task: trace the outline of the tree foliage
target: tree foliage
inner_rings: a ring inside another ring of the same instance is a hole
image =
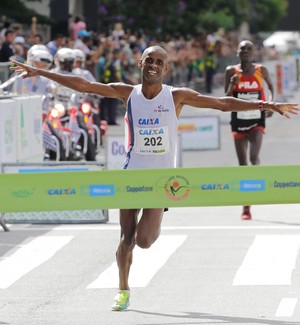
[[[29,24],[31,23],[31,19],[33,16],[37,17],[39,23],[44,24],[51,24],[52,22],[50,18],[39,14],[35,11],[31,9],[28,9],[25,5],[21,0],[1,0],[0,3],[0,10],[2,18],[3,19],[20,23]],[[39,0],[30,0],[33,1],[41,1]]]
[[[112,29],[115,22],[122,22],[125,28],[133,32],[141,30],[147,30],[152,34],[175,34],[192,35],[197,33],[202,30],[212,32],[221,27],[228,31],[238,29],[242,21],[248,21],[254,31],[271,31],[275,30],[280,20],[286,13],[288,0],[213,0],[209,1],[205,0],[152,0],[148,1],[144,0],[100,0],[99,11],[100,30],[104,31],[108,31]]]
[[[280,19],[284,17],[287,11],[288,5],[288,0],[261,0],[257,1],[253,1],[254,9],[255,21],[257,24],[257,30],[262,31],[272,31],[276,30]]]
[[[125,28],[133,32],[138,32],[144,30],[153,35],[181,35],[193,35],[203,30],[213,32],[222,27],[227,31],[238,29],[242,21],[248,21],[253,32],[264,31],[275,31],[279,22],[287,12],[288,0],[187,0],[98,0],[99,24],[99,31],[108,31],[112,30],[115,22],[122,22]],[[34,10],[28,9],[21,0],[0,0],[0,9],[1,15],[20,23],[30,23],[32,15],[38,18],[39,23],[51,24],[51,18],[37,14]],[[29,1],[41,1],[39,0],[26,0]]]

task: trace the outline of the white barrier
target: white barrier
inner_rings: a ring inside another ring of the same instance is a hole
[[[41,96],[18,96],[6,97],[2,96],[0,99],[0,162],[10,163],[17,162],[43,162],[42,123],[42,103]]]
[[[17,139],[16,126],[15,128],[16,122],[16,102],[11,99],[2,99],[0,102],[0,162],[17,162]]]
[[[278,61],[268,61],[264,62],[264,64],[268,70],[272,81],[274,85],[275,95],[275,101],[288,101],[287,97],[292,97],[294,92],[299,86],[300,73],[299,68],[299,58],[298,54],[293,56],[288,56]]]

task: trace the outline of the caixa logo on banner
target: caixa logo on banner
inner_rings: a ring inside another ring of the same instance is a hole
[[[74,188],[52,188],[48,189],[48,195],[76,195],[76,189]]]
[[[227,183],[204,183],[206,184],[202,184],[201,187],[202,190],[229,190],[229,184]]]

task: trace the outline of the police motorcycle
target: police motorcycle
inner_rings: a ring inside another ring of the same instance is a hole
[[[44,151],[44,160],[66,160],[66,154],[63,146],[64,142],[62,140],[64,136],[59,124],[57,122],[57,114],[52,110],[49,111],[48,107],[49,103],[49,98],[45,93],[51,92],[50,80],[42,77],[37,77],[25,79],[20,78],[27,73],[25,72],[19,74],[15,73],[6,82],[1,85],[3,90],[4,90],[8,93],[15,94],[38,94],[42,95],[42,135]],[[53,58],[51,54],[45,45],[39,45],[41,44],[32,46],[28,49],[26,59],[27,64],[37,68],[48,69],[52,66]]]
[[[42,119],[43,123],[42,128],[42,132],[44,152],[44,161],[52,160],[59,161],[67,160],[69,151],[68,147],[69,141],[69,132],[63,128],[59,120],[59,117],[62,113],[63,108],[60,105],[52,106],[51,94],[52,90],[52,84],[50,80],[42,77],[37,77],[37,81],[33,78],[28,78],[23,81],[24,84],[20,84],[16,83],[18,93],[19,92],[23,92],[25,87],[25,92],[28,93],[43,94],[42,99]],[[48,69],[52,68],[53,62],[53,57],[46,46],[41,44],[31,46],[27,53],[27,63],[37,68]]]
[[[59,161],[67,160],[69,151],[68,149],[69,137],[69,132],[63,128],[59,120],[59,117],[62,113],[62,108],[60,105],[52,106],[51,96],[52,86],[50,80],[42,77],[37,77],[37,79],[29,78],[16,83],[16,91],[19,93],[28,93],[43,94],[42,99],[42,119],[43,123],[42,128],[42,133],[44,152],[44,161],[52,160]],[[35,67],[45,69],[51,69],[53,62],[53,58],[46,46],[41,44],[31,46],[27,53],[27,63]]]
[[[88,127],[85,125],[83,117],[79,112],[77,105],[77,99],[81,94],[63,86],[53,82],[53,87],[52,96],[53,94],[52,107],[55,108],[60,107],[58,116],[64,131],[68,130],[70,135],[69,146],[66,144],[67,154],[68,160],[80,160],[84,159],[88,161],[96,161],[96,153],[95,146],[92,140]],[[74,57],[73,50],[68,48],[62,48],[58,50],[56,57],[56,67],[54,71],[64,74],[73,74],[72,72],[74,61]]]
[[[66,108],[62,101],[52,93],[43,96],[43,144],[45,152],[44,155],[44,160],[47,161],[49,160],[62,161],[71,159],[71,145],[72,139],[71,134],[71,130],[63,125],[62,118],[66,112]]]
[[[96,151],[99,152],[100,148],[103,144],[103,137],[105,136],[107,129],[107,122],[103,120],[100,122],[100,108],[99,104],[101,96],[94,94],[81,94],[77,99],[78,103],[79,111],[83,118],[84,122],[91,131],[93,133],[92,138],[94,143],[96,147]],[[83,51],[79,49],[73,49],[74,57],[74,67],[72,72],[77,75],[82,77],[92,82],[96,82],[96,80],[92,73],[85,68],[85,63],[86,59],[85,55]]]
[[[93,148],[89,147],[91,141],[89,139],[89,131],[84,127],[82,127],[82,116],[78,113],[78,109],[74,100],[75,94],[69,93],[65,94],[60,90],[55,90],[58,92],[48,94],[44,99],[44,104],[47,108],[46,119],[45,117],[43,128],[44,143],[47,144],[48,149],[56,152],[56,160],[63,160],[76,161],[84,159],[88,160],[93,152]],[[53,142],[49,144],[49,133],[61,143],[56,144],[56,148],[54,151]],[[53,153],[50,159],[53,160]],[[58,158],[60,155],[61,159]]]
[[[82,120],[88,129],[91,136],[92,141],[95,146],[96,152],[99,153],[104,142],[104,138],[106,134],[107,130],[107,122],[103,120],[100,122],[99,108],[99,96],[91,94],[81,94],[77,96],[74,94],[74,100],[78,109],[78,114],[81,116]]]

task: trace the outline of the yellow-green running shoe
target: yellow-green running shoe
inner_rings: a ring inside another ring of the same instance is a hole
[[[118,290],[118,294],[116,295],[114,299],[115,303],[112,305],[111,309],[114,311],[121,311],[127,309],[129,305],[130,291],[128,290]]]

